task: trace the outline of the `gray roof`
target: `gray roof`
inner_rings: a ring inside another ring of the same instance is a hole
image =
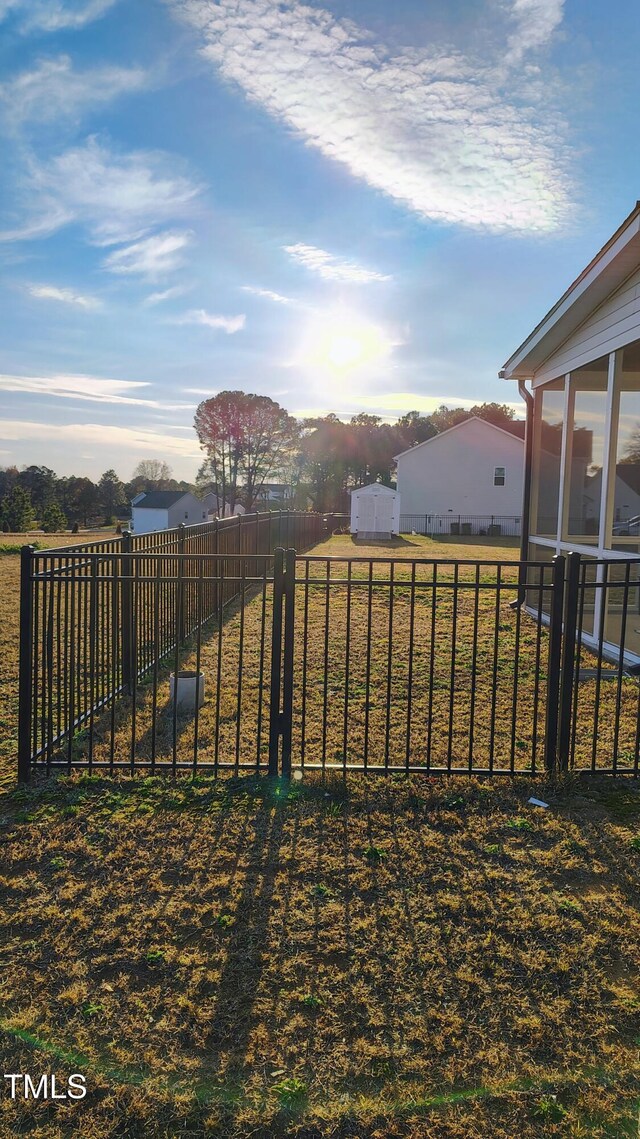
[[[136,508],[167,509],[172,506],[186,496],[190,492],[180,491],[152,491],[148,492],[143,492],[143,497],[134,503]]]

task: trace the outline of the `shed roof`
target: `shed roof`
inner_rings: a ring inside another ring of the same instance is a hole
[[[507,361],[499,374],[500,379],[530,379],[541,366],[638,267],[640,263],[640,200],[618,229]]]
[[[381,493],[393,495],[398,493],[395,489],[379,483],[372,483],[361,487],[353,488],[348,493],[353,494],[371,491],[375,493]]]
[[[180,491],[152,491],[144,493],[131,503],[137,508],[164,509],[168,509],[183,498],[190,492]]]

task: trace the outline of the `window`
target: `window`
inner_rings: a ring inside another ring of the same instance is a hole
[[[505,467],[494,467],[494,486],[505,486],[505,479],[506,471]]]
[[[558,509],[560,486],[560,466],[564,401],[564,379],[558,379],[535,391],[535,417],[536,429],[533,462],[532,501],[532,532],[542,537],[557,538]]]
[[[597,545],[599,532],[604,456],[606,443],[605,434],[608,376],[608,357],[603,357],[571,372],[570,382],[573,398],[573,414],[570,418],[566,458],[568,482],[565,492],[565,505],[562,532],[563,540],[577,539],[580,544]]]

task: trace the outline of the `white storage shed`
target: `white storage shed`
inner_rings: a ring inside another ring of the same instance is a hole
[[[374,483],[351,491],[351,533],[361,539],[389,539],[398,534],[400,522],[400,496],[397,491],[378,483]]]
[[[208,511],[202,501],[189,492],[177,491],[148,491],[139,493],[132,501],[132,528],[135,535],[176,528],[182,523],[189,525],[200,524],[208,520]]]

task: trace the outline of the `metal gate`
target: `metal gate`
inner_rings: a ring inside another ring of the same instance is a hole
[[[290,549],[276,562],[274,605],[282,607],[280,694],[275,715],[279,736],[278,770],[288,776],[293,768],[365,772],[499,775],[571,769],[611,774],[639,774],[640,714],[637,658],[626,645],[640,610],[640,585],[635,562],[598,563],[574,553],[548,562],[438,561],[393,558],[298,556]],[[608,642],[607,613],[615,608],[617,643]]]

